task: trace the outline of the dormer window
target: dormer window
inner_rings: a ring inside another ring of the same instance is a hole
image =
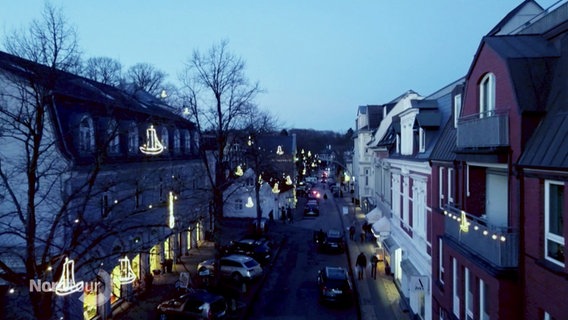
[[[458,94],[454,96],[454,128],[457,128],[458,120],[460,116],[462,100],[461,94]]]
[[[425,131],[423,128],[419,128],[419,152],[425,152],[426,146],[426,140]]]
[[[495,108],[495,77],[493,73],[487,73],[482,79],[479,85],[479,94],[480,92],[479,100],[480,118],[491,116],[493,115]]]
[[[119,137],[118,130],[118,124],[116,120],[112,119],[111,121],[110,119],[107,129],[108,149],[107,149],[109,154],[118,154],[120,151]]]
[[[180,133],[178,129],[175,129],[174,132],[174,152],[179,153],[180,151],[181,144],[180,137]]]
[[[169,136],[167,128],[163,127],[161,131],[161,138],[160,140],[163,146],[165,151],[167,151],[169,147]]]
[[[128,150],[129,154],[136,154],[138,150],[139,145],[139,141],[138,130],[137,126],[135,123],[131,123],[128,130]]]
[[[79,126],[79,151],[82,153],[92,153],[94,150],[94,143],[95,145],[94,136],[94,128],[92,119],[88,116],[84,116],[81,120]]]

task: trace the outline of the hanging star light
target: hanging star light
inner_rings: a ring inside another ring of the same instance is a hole
[[[276,182],[273,187],[272,190],[273,193],[278,193],[280,192],[279,187],[279,186],[278,182]]]
[[[247,200],[247,203],[244,205],[248,208],[252,208],[254,205],[253,200],[252,202],[252,198],[250,195]]]
[[[240,176],[242,176],[244,173],[242,169],[241,165],[238,165],[235,172],[235,175]]]

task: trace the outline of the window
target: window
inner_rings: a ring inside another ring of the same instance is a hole
[[[110,120],[107,128],[108,148],[108,153],[111,154],[116,154],[120,152],[119,136],[118,131],[118,123],[114,120]]]
[[[401,213],[400,212],[400,197],[401,193],[400,188],[400,175],[396,174],[392,174],[392,206],[393,214],[400,217]]]
[[[444,167],[440,167],[439,170],[438,184],[439,188],[439,207],[442,208],[443,208],[445,204],[444,199]]]
[[[139,141],[138,134],[138,129],[135,123],[131,123],[129,127],[128,134],[128,153],[133,154],[137,153]]]
[[[458,120],[460,115],[461,109],[462,99],[461,94],[458,94],[454,96],[454,128],[457,128]]]
[[[164,148],[164,151],[167,151],[169,147],[169,136],[167,128],[163,127],[161,131],[161,137],[160,141]]]
[[[188,154],[191,152],[191,143],[190,134],[188,130],[183,130],[183,137],[184,151],[187,155]]]
[[[464,276],[465,292],[465,297],[466,319],[468,320],[472,320],[474,319],[473,314],[473,296],[474,280],[473,282],[474,277],[471,274],[468,268],[465,268]]]
[[[448,182],[447,197],[448,203],[453,204],[454,202],[453,194],[454,194],[453,184],[454,174],[454,169],[452,168],[448,168]]]
[[[439,238],[438,241],[438,278],[439,282],[443,284],[444,282],[444,274],[443,255],[443,242],[442,238]]]
[[[490,319],[489,314],[489,289],[487,284],[481,279],[480,278],[479,285],[479,306],[480,320],[488,320]]]
[[[423,128],[419,128],[419,152],[424,152],[426,147],[426,142],[425,131]]]
[[[91,118],[85,115],[80,121],[79,130],[79,151],[82,153],[90,153],[94,151],[94,131],[93,122]]]
[[[452,284],[453,304],[453,312],[455,316],[459,319],[460,317],[460,301],[458,289],[459,289],[458,282],[459,284],[458,265],[457,261],[454,257],[452,260],[452,274],[453,280]]]
[[[175,129],[174,132],[174,152],[178,153],[179,151],[180,153],[180,145],[181,147],[180,138],[180,133],[178,129]]]
[[[235,202],[235,210],[240,211],[244,210],[243,209],[243,200],[241,199],[236,199]]]
[[[565,239],[563,233],[564,228],[563,224],[564,190],[564,183],[559,181],[545,181],[545,229],[545,255],[546,259],[558,265],[563,267],[565,263],[564,256]]]
[[[396,153],[400,153],[400,135],[398,134],[396,134]]]
[[[104,217],[108,216],[109,213],[111,209],[110,206],[109,202],[110,192],[108,191],[104,192],[103,192],[101,196],[101,216]]]
[[[409,177],[404,175],[403,180],[403,189],[402,210],[402,220],[407,226],[409,223],[409,196],[410,198],[409,191],[410,193],[409,186]]]
[[[495,108],[495,76],[491,73],[487,73],[482,79],[479,86],[480,96],[479,95],[480,109],[480,116],[481,118],[493,115]]]

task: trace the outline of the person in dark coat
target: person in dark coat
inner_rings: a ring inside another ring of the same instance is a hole
[[[376,281],[377,271],[377,265],[379,261],[379,260],[376,254],[373,254],[370,259],[371,267],[371,275]]]
[[[361,280],[363,279],[364,270],[365,270],[367,262],[367,260],[363,252],[361,252],[358,256],[356,261],[356,265],[358,274],[358,279]]]
[[[351,225],[349,229],[349,234],[350,240],[354,240],[354,237],[356,230],[354,225]]]

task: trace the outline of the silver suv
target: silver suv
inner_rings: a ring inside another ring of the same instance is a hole
[[[237,282],[240,282],[244,280],[251,280],[261,276],[263,271],[261,265],[254,259],[248,256],[237,254],[233,254],[220,258],[220,265],[219,269],[222,277],[229,278]],[[209,259],[198,264],[197,268],[198,274],[203,274],[208,270],[212,273],[215,269],[215,259]]]

